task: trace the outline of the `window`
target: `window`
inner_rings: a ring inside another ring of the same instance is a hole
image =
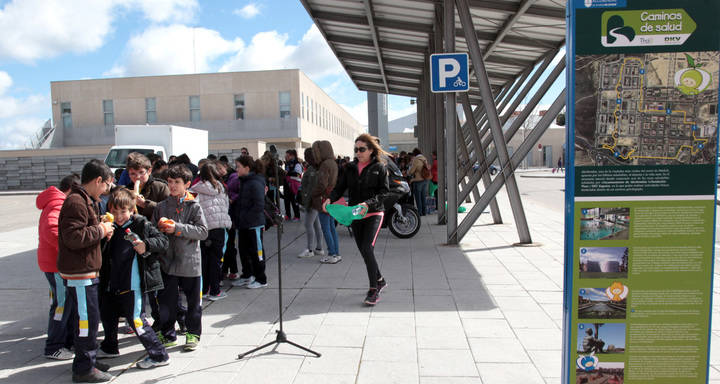
[[[146,109],[146,123],[151,124],[153,124],[157,122],[156,106],[156,100],[153,96],[152,98],[147,98],[145,99]]]
[[[63,126],[64,129],[71,129],[72,127],[71,102],[62,102],[61,105],[61,114]]]
[[[302,117],[304,120],[305,116],[305,98],[303,93],[301,93],[301,111]]]
[[[199,96],[190,96],[189,98],[190,116],[190,120],[191,122],[200,121],[201,119],[200,108],[200,101]]]
[[[114,124],[113,105],[113,101],[111,100],[103,100],[102,105],[103,105],[104,121],[104,125],[107,127],[113,126]]]
[[[234,94],[235,115],[235,119],[238,120],[243,120],[244,118],[245,104],[244,94],[236,94],[235,96]]]
[[[279,95],[279,103],[280,117],[283,118],[289,118],[291,114],[290,111],[290,92],[280,92]]]

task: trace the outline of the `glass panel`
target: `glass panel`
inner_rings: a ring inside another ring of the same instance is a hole
[[[200,101],[199,96],[190,96],[189,100],[190,108],[193,109],[199,109],[200,107]]]
[[[290,104],[290,92],[280,92],[279,96],[281,105],[286,104]]]
[[[235,106],[243,106],[245,105],[244,94],[239,94],[234,96],[235,104]]]
[[[156,111],[156,100],[153,96],[153,98],[147,98],[145,99],[146,103],[146,111]]]
[[[67,114],[63,114],[62,118],[63,122],[63,128],[68,129],[72,128],[72,118],[70,114],[68,112]]]
[[[111,126],[114,124],[113,119],[114,121],[113,114],[111,113],[105,113],[104,116],[104,122],[105,126]]]
[[[157,122],[157,118],[156,113],[155,111],[147,111],[146,115],[147,115],[146,119],[147,121],[145,122],[152,124]]]
[[[103,111],[106,113],[112,113],[113,111],[113,101],[111,100],[103,100]]]
[[[200,110],[198,109],[192,109],[190,112],[190,121],[200,121]]]

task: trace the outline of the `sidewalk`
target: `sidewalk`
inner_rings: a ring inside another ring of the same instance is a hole
[[[285,344],[276,350],[266,349],[240,361],[236,355],[275,338],[277,326],[277,261],[274,230],[266,236],[269,288],[256,290],[228,287],[229,298],[204,305],[203,334],[198,351],[183,354],[178,347],[170,349],[171,365],[147,371],[139,370],[132,365],[144,356],[135,336],[121,336],[121,357],[106,361],[113,366],[114,383],[189,383],[198,382],[299,383],[458,383],[513,384],[560,383],[563,250],[563,213],[526,203],[526,213],[536,247],[512,247],[518,238],[513,224],[489,225],[490,217],[484,213],[460,246],[445,246],[446,227],[435,225],[435,216],[426,217],[421,231],[414,239],[400,240],[383,230],[377,240],[376,255],[389,285],[376,308],[361,305],[367,288],[365,266],[345,227],[338,227],[343,261],[335,265],[320,265],[317,259],[296,258],[306,241],[300,223],[289,223],[283,239],[284,328],[290,340],[323,353],[320,359]],[[70,362],[53,362],[42,357],[47,308],[46,283],[36,267],[34,250],[20,244],[34,243],[37,234],[28,229],[0,233],[0,245],[13,245],[0,250],[0,304],[4,309],[0,317],[0,379],[12,383],[70,383]],[[512,222],[512,216],[505,196],[498,197],[505,222]],[[710,379],[720,380],[720,376],[714,368]],[[713,353],[713,365],[720,360]]]

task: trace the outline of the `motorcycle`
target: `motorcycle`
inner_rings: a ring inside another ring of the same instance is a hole
[[[421,218],[417,210],[414,205],[411,195],[407,193],[387,207],[385,213],[385,218],[381,227],[387,227],[396,237],[404,239],[413,237],[419,232],[421,225]]]

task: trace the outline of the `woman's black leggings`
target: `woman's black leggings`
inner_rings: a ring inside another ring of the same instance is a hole
[[[379,232],[382,222],[383,216],[376,215],[352,222],[351,226],[357,246],[364,260],[367,270],[370,288],[377,288],[378,280],[382,278],[374,253],[375,241]]]

